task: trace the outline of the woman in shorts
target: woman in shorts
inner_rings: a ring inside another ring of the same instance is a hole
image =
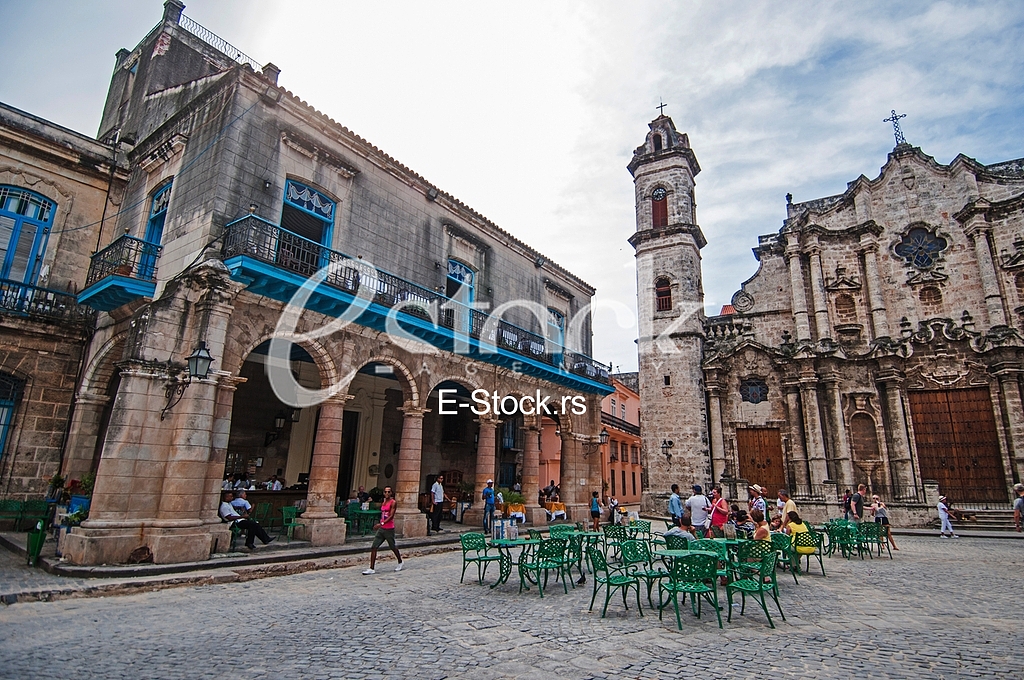
[[[890,524],[885,504],[880,499],[877,494],[872,496],[872,504],[870,508],[875,518],[875,522],[882,525],[888,542],[893,550],[899,550],[892,537]]]
[[[598,498],[599,493],[595,490],[592,494],[592,499],[590,505],[590,509],[592,520],[592,531],[596,532],[600,530],[601,507]]]

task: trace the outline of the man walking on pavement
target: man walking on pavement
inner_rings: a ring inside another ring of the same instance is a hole
[[[674,525],[679,527],[683,512],[683,508],[681,499],[679,495],[679,488],[677,484],[672,484],[671,489],[672,493],[669,499],[668,506],[668,512]]]
[[[444,532],[440,527],[441,516],[445,499],[443,483],[444,479],[443,475],[438,475],[434,483],[431,488],[432,512],[431,514],[432,530],[437,533]]]

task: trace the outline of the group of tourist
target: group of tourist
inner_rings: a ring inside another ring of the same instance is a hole
[[[227,475],[222,483],[222,491],[233,490],[257,490],[257,482],[249,479],[245,473],[240,474],[231,474]],[[283,483],[276,474],[268,480],[259,484],[259,488],[272,491],[279,491],[283,489]]]

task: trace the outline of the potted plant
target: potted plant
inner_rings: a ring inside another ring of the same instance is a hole
[[[373,487],[369,492],[371,499],[370,509],[380,510],[382,502],[384,498],[384,493],[382,488],[378,487]]]
[[[468,502],[472,503],[474,500],[474,496],[475,488],[473,483],[467,482],[460,482],[459,489],[461,493],[461,502]]]
[[[47,501],[55,502],[59,502],[62,497],[64,489],[65,478],[57,472],[50,478],[48,487],[45,497]]]

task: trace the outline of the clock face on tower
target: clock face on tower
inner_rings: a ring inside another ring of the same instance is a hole
[[[654,190],[652,194],[653,200],[657,201],[661,201],[665,200],[667,193],[664,188],[659,187]]]

